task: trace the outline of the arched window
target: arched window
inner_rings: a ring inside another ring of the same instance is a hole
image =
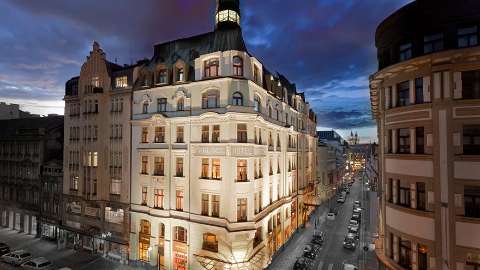
[[[187,241],[187,230],[184,228],[179,226],[175,226],[177,227],[174,227],[174,241],[186,243]]]
[[[204,76],[205,78],[214,77],[218,76],[219,66],[219,60],[216,58],[208,60],[207,59],[204,63]]]
[[[261,102],[259,97],[257,96],[255,96],[254,101],[254,109],[255,111],[260,113],[261,111]]]
[[[184,98],[179,98],[177,102],[177,111],[184,111]]]
[[[219,92],[215,90],[210,90],[202,95],[202,107],[203,109],[212,108],[218,108],[219,102]]]
[[[243,76],[243,59],[241,57],[237,56],[233,57],[233,75],[236,76]]]
[[[243,106],[243,95],[239,92],[235,92],[233,95],[233,105],[238,106]]]
[[[148,109],[149,105],[147,101],[146,100],[143,104],[142,109],[142,113],[144,114],[148,114]]]
[[[203,242],[202,249],[213,252],[218,252],[218,243],[216,235],[209,233],[204,233],[203,236]]]

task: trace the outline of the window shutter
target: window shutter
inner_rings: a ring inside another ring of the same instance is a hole
[[[423,86],[424,102],[429,103],[427,102],[431,102],[431,97],[430,82],[430,78],[431,77],[427,76],[423,78]]]
[[[453,78],[454,82],[454,99],[461,99],[462,97],[462,73],[460,72],[454,72]]]

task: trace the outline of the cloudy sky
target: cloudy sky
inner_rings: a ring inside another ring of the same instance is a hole
[[[123,64],[129,64],[143,58],[150,58],[153,53],[153,44],[210,31],[213,29],[215,0],[56,0],[1,0],[0,7],[0,101],[19,103],[24,110],[42,114],[53,113],[63,114],[63,95],[65,81],[79,73],[80,67],[91,49],[92,41],[98,40],[110,60]],[[242,10],[242,26],[249,51],[260,59],[269,69],[284,74],[304,92],[319,117],[319,129],[337,129],[343,134],[349,134],[351,129],[358,131],[364,141],[376,140],[376,129],[371,118],[369,106],[368,75],[376,70],[376,54],[374,44],[375,29],[381,20],[411,0],[241,0]]]

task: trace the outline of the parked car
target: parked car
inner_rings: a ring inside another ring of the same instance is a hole
[[[359,227],[350,227],[352,228],[348,228],[348,233],[352,233],[357,234],[359,233]]]
[[[345,264],[344,262],[343,266],[343,270],[358,270],[359,268],[354,265],[350,264]]]
[[[312,244],[323,245],[323,243],[325,239],[325,233],[320,231],[321,232],[314,232],[313,237],[311,241]]]
[[[361,215],[358,213],[353,213],[352,216],[352,220],[355,220],[359,222],[360,224],[361,220]]]
[[[7,246],[0,246],[0,256],[2,256],[6,254],[10,253],[10,248]]]
[[[353,208],[353,213],[361,213],[362,211],[362,209],[358,207],[357,208]]]
[[[6,254],[1,257],[4,262],[18,266],[25,262],[30,260],[32,257],[33,256],[29,253],[23,250],[16,250],[16,251],[9,253]]]
[[[344,248],[348,249],[353,250],[355,249],[357,244],[355,238],[352,238],[347,235],[344,240],[343,244]]]
[[[360,201],[356,200],[356,202],[355,200],[353,204],[354,208],[360,208],[361,206],[361,205]]]
[[[337,200],[338,203],[344,203],[345,201],[345,197],[344,196],[340,196]]]
[[[356,228],[358,231],[359,226],[359,222],[355,220],[351,219],[348,226],[348,229],[352,228]]]
[[[54,265],[44,257],[38,257],[22,264],[21,267],[24,269],[47,270],[50,270],[54,269]]]
[[[335,220],[335,214],[333,212],[329,212],[327,215],[327,219],[330,220]]]
[[[347,233],[346,237],[354,239],[358,241],[359,240],[359,236],[358,233],[349,233],[351,232]]]
[[[299,257],[301,258],[298,258],[294,265],[294,270],[312,270],[313,268],[313,261],[309,259],[304,257]]]

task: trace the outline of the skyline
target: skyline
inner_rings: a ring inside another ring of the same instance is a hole
[[[27,1],[7,1],[0,4],[1,25],[0,34],[2,58],[0,65],[0,100],[20,104],[22,109],[34,113],[45,114],[52,113],[63,114],[63,98],[65,81],[77,74],[89,51],[93,40],[99,41],[109,60],[121,64],[130,64],[153,55],[153,45],[170,40],[213,31],[213,21],[204,19],[213,17],[215,2],[207,0],[196,1],[188,0],[158,3],[152,0],[134,9],[128,0],[112,8],[107,2],[95,3],[99,16],[87,8],[93,5],[51,0],[40,4]],[[249,51],[260,58],[265,65],[284,75],[297,85],[299,91],[305,92],[307,100],[318,115],[318,126],[320,130],[335,129],[343,136],[348,136],[351,130],[357,131],[363,142],[376,141],[376,126],[370,114],[368,76],[377,70],[374,41],[374,31],[377,24],[396,9],[410,1],[401,0],[391,1],[345,1],[321,0],[311,5],[301,6],[289,3],[278,5],[276,0],[256,2],[246,0],[242,5],[242,27]],[[368,9],[369,17],[360,18]],[[283,40],[295,40],[284,44]],[[157,27],[166,24],[170,27]]]

